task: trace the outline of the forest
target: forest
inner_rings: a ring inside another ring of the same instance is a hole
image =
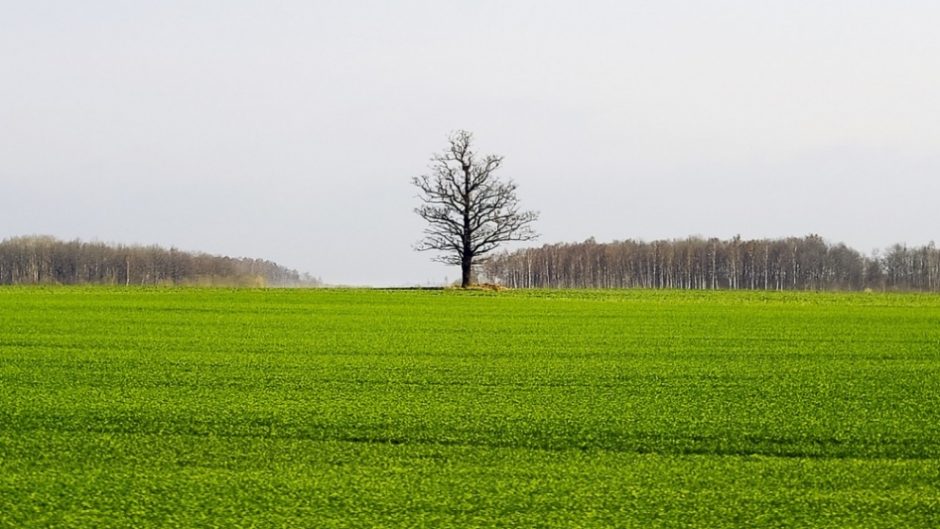
[[[158,246],[122,245],[111,245],[99,242],[62,241],[50,236],[26,236],[6,239],[0,242],[0,284],[96,284],[119,285],[292,286],[316,286],[321,283],[318,279],[263,259],[237,258],[182,251],[175,248],[166,249]]]
[[[832,244],[816,234],[803,237],[745,240],[739,237],[728,240],[695,237],[647,242],[632,240],[598,243],[592,238],[580,243],[552,244],[497,254],[483,264],[481,271],[487,280],[513,288],[650,288],[695,289],[804,290],[851,290],[940,291],[940,252],[933,243],[918,247],[895,244],[883,252],[866,255],[843,244]]]

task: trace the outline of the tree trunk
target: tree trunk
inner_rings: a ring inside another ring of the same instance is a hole
[[[471,285],[472,259],[468,256],[463,256],[461,263],[462,276],[461,283],[461,287],[466,288]]]

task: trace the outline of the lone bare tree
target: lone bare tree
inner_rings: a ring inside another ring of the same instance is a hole
[[[422,205],[414,211],[428,222],[424,238],[414,248],[419,251],[439,251],[445,253],[433,259],[439,262],[461,266],[462,277],[461,287],[470,286],[473,268],[487,260],[486,255],[504,242],[534,240],[537,236],[530,225],[539,217],[535,211],[520,211],[516,193],[517,185],[510,180],[502,181],[493,174],[502,165],[503,157],[496,155],[478,156],[472,149],[473,134],[463,129],[449,135],[449,145],[443,152],[432,156],[431,174],[413,178],[412,183],[419,188]]]

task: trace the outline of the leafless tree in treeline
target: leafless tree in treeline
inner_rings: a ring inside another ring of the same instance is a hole
[[[320,280],[285,268],[267,260],[226,257],[184,252],[174,248],[166,249],[156,246],[114,246],[96,242],[61,241],[49,236],[14,237],[0,242],[0,284],[89,284],[140,285],[183,284],[265,286],[317,286]]]
[[[431,174],[413,178],[412,182],[420,191],[421,206],[414,210],[429,224],[424,232],[425,236],[414,248],[419,251],[443,251],[436,261],[461,267],[461,286],[466,287],[471,284],[473,269],[487,260],[487,255],[504,242],[534,240],[537,236],[530,226],[538,217],[537,211],[520,211],[516,191],[516,184],[510,180],[502,181],[493,174],[502,165],[503,157],[495,155],[478,156],[473,150],[471,133],[460,129],[450,135],[448,148],[432,157]]]
[[[591,238],[581,243],[548,245],[496,255],[485,264],[484,272],[488,279],[513,287],[592,288],[756,289],[773,290],[905,290],[940,291],[940,252],[933,243],[916,249],[896,244],[883,253],[867,257],[843,244],[829,244],[816,234],[799,238],[746,240],[736,237],[730,240],[692,238],[646,242],[630,240],[599,244]]]

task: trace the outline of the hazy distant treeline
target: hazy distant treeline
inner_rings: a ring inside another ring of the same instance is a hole
[[[488,279],[510,287],[597,288],[763,289],[768,290],[907,290],[940,291],[940,251],[931,243],[927,246],[911,248],[896,244],[883,253],[867,256],[843,244],[829,244],[819,236],[812,235],[800,238],[743,240],[739,237],[729,240],[694,238],[645,242],[629,240],[600,244],[591,239],[581,243],[548,245],[499,254],[485,264],[483,271]]]
[[[269,261],[257,259],[224,257],[149,246],[110,245],[97,242],[61,241],[49,236],[31,236],[6,239],[0,242],[0,284],[98,284],[121,285],[181,285],[188,284],[241,286],[316,286],[319,280]]]

